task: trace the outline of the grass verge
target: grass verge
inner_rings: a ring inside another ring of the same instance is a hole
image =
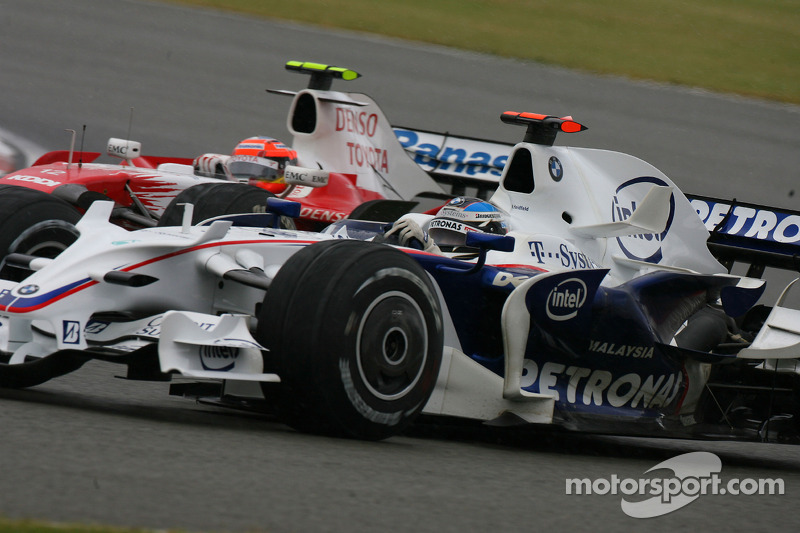
[[[800,0],[406,0],[394,2],[373,0],[168,0],[172,2],[232,11],[261,17],[287,20],[385,35],[551,64],[597,73],[620,75],[635,79],[645,79],[800,104]]]

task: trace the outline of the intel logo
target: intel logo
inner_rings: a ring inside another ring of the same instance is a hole
[[[640,234],[618,237],[616,240],[622,252],[630,259],[655,263],[659,263],[663,256],[662,247],[664,240],[667,236],[674,218],[675,210],[675,199],[670,197],[670,212],[667,225],[663,233],[657,234]],[[669,186],[664,180],[654,177],[638,177],[624,183],[618,187],[612,199],[611,210],[611,219],[615,222],[627,221],[653,186]]]
[[[200,357],[202,366],[204,370],[215,371],[229,371],[234,368],[240,349],[226,346],[200,346]]]
[[[546,314],[551,320],[558,321],[565,321],[574,318],[585,303],[587,298],[587,288],[585,283],[579,278],[569,278],[556,285],[550,292],[546,301]]]

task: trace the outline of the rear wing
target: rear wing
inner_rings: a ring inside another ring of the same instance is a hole
[[[401,145],[412,160],[425,171],[446,191],[454,195],[467,195],[488,198],[498,186],[502,171],[513,148],[514,144],[416,129],[400,126],[393,126],[393,130]]]
[[[686,194],[691,204],[710,233],[708,249],[729,271],[735,261],[751,265],[747,276],[760,278],[767,267],[800,272],[800,212],[729,200]],[[393,126],[395,134],[403,147],[414,162],[431,175],[444,190],[454,195],[468,195],[489,198],[499,184],[504,167],[513,148],[513,144],[397,126]]]
[[[765,267],[769,267],[800,272],[800,212],[775,208],[731,200],[724,200],[700,196],[687,195],[692,205],[711,234],[708,240],[708,247],[721,263],[730,269],[734,262],[743,262],[750,265],[748,277],[761,277]]]
[[[309,168],[318,168],[353,176],[357,188],[374,193],[382,198],[396,200],[410,200],[420,195],[432,192],[447,197],[433,178],[410,159],[399,142],[388,120],[377,103],[364,93],[331,91],[333,80],[352,81],[361,76],[351,69],[309,62],[289,61],[286,65],[287,70],[310,76],[307,88],[297,91],[267,89],[271,93],[293,97],[287,119],[287,128],[292,137],[291,145],[298,154],[299,165]]]

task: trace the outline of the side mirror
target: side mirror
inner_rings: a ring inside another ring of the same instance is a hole
[[[284,172],[284,179],[287,185],[299,185],[316,188],[327,186],[329,179],[329,171],[317,169],[312,169],[287,165]]]
[[[268,212],[276,214],[276,227],[279,227],[280,221],[280,216],[286,216],[292,218],[296,218],[300,216],[302,205],[298,202],[273,197],[269,197],[267,200],[267,208]]]
[[[465,245],[479,249],[479,255],[476,263],[463,268],[459,268],[442,265],[438,265],[437,268],[444,271],[459,274],[472,274],[477,272],[484,266],[488,251],[492,250],[504,252],[513,252],[515,244],[515,237],[477,232],[469,232],[466,236]]]
[[[466,235],[466,246],[471,247],[478,248],[482,250],[492,250],[504,252],[514,252],[515,241],[514,237],[480,232],[468,232]]]
[[[129,162],[141,155],[141,143],[129,140],[116,138],[109,138],[107,145],[106,153],[111,156],[123,159]]]

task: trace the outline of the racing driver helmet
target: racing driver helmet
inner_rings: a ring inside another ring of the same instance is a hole
[[[276,186],[280,189],[286,188],[283,182],[286,165],[297,165],[297,153],[280,141],[269,137],[258,136],[245,139],[238,143],[234,149],[228,163],[228,169],[237,181],[244,182],[271,190]]]
[[[508,231],[508,218],[504,211],[484,200],[470,197],[456,197],[442,207],[428,224],[428,234],[442,251],[457,251],[466,245],[466,234],[475,231],[494,234],[505,235]]]

